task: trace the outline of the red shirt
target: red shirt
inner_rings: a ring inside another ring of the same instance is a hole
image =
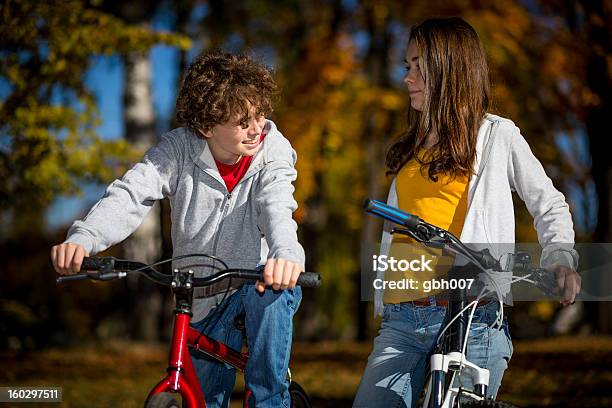
[[[216,164],[221,176],[223,179],[230,194],[234,188],[246,173],[249,167],[252,160],[253,156],[241,156],[237,163],[231,165],[225,164],[215,159]],[[260,139],[260,144],[264,140],[266,133],[262,132]]]

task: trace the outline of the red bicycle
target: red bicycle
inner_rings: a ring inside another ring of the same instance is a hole
[[[131,273],[139,273],[159,284],[170,286],[175,297],[174,322],[168,366],[166,375],[150,392],[145,403],[145,408],[177,408],[181,406],[172,394],[181,394],[183,408],[206,407],[205,399],[193,366],[189,352],[190,348],[204,353],[221,362],[226,363],[243,372],[248,359],[248,353],[235,350],[218,341],[212,339],[190,326],[192,301],[194,288],[205,287],[233,278],[254,281],[262,279],[262,270],[242,269],[229,269],[223,261],[210,255],[200,254],[189,254],[168,259],[149,265],[139,262],[127,260],[121,260],[111,257],[89,257],[84,259],[81,270],[86,272],[57,278],[58,283],[85,279],[107,281],[124,278]],[[159,272],[154,267],[163,263],[196,257],[204,257],[220,263],[225,268],[215,267],[218,272],[204,278],[196,278],[192,269],[174,269],[171,275]],[[310,399],[300,385],[291,380],[290,371],[288,374],[290,383],[289,390],[293,408],[311,408]],[[305,272],[299,276],[298,284],[305,287],[316,287],[320,285],[320,274]],[[251,392],[246,388],[242,405],[247,408]],[[235,324],[240,325],[239,318]]]

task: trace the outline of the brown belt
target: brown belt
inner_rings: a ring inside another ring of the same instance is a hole
[[[193,293],[193,298],[205,298],[213,296],[228,291],[228,282],[226,281],[222,281],[205,287],[194,288]],[[249,280],[246,279],[232,279],[231,284],[229,290],[236,289],[241,286]]]
[[[424,298],[411,301],[406,303],[411,303],[416,306],[430,306],[434,304],[429,298]],[[435,305],[444,307],[448,307],[449,301],[448,299],[435,299]],[[491,298],[484,298],[478,301],[477,306],[478,307],[485,305],[491,302]],[[473,301],[476,299],[474,298],[468,299],[468,303]]]

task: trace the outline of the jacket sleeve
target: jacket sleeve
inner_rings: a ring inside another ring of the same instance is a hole
[[[389,255],[390,250],[393,239],[391,232],[394,226],[390,221],[384,220],[379,255]],[[378,316],[382,316],[384,306],[383,301],[384,291],[381,289],[375,289],[374,296],[374,317]],[[389,189],[387,200],[387,204],[394,207],[398,207],[398,199],[396,187],[396,178],[394,178]],[[384,279],[384,272],[377,272],[376,278]]]
[[[179,153],[176,137],[170,134],[163,136],[161,141],[147,152],[141,161],[129,170],[120,178],[111,183],[107,188],[105,194],[90,210],[84,219],[75,221],[69,229],[66,241],[82,245],[91,255],[98,253],[117,243],[122,241],[137,229],[156,201],[174,193],[178,179]]]
[[[292,182],[296,180],[297,174],[295,168],[296,154],[286,140],[287,148],[283,158],[277,158],[267,163],[261,171],[260,182],[256,196],[256,207],[258,211],[258,226],[264,236],[269,247],[268,259],[275,259],[281,258],[300,264],[304,270],[305,258],[304,251],[297,237],[297,224],[291,215],[297,208],[297,203],[293,196],[294,188]]]
[[[566,266],[576,270],[578,265],[578,254],[574,249],[574,233],[572,220],[568,205],[563,194],[556,189],[539,161],[533,154],[528,144],[516,126],[513,125],[508,162],[508,176],[511,188],[515,191],[525,203],[528,210],[534,219],[534,226],[537,232],[539,242],[543,249],[540,263],[542,267],[549,267],[555,265]]]
[[[381,240],[380,255],[388,255],[389,253],[393,237],[392,236],[391,232],[394,226],[393,223],[387,220],[384,220],[383,225],[383,230]],[[396,178],[394,178],[389,189],[387,200],[387,204],[394,207],[398,207],[398,199],[396,187]]]

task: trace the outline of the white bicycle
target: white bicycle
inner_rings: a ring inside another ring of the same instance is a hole
[[[449,408],[453,407],[474,408],[513,408],[511,404],[486,398],[489,382],[489,370],[467,360],[466,356],[469,332],[474,314],[479,303],[483,298],[495,295],[500,305],[497,318],[491,326],[501,328],[503,323],[503,293],[508,291],[510,285],[519,281],[525,281],[533,284],[549,296],[555,296],[556,281],[553,273],[545,269],[532,267],[529,253],[507,253],[503,259],[504,264],[492,256],[487,248],[478,251],[468,247],[450,232],[426,222],[418,217],[376,200],[367,200],[364,206],[366,212],[376,215],[401,226],[401,228],[393,228],[392,233],[406,235],[427,246],[445,250],[466,261],[460,265],[456,263],[449,271],[449,280],[475,279],[484,284],[478,295],[469,302],[466,288],[450,289],[445,325],[438,335],[437,345],[430,359],[429,377],[425,390],[423,408]],[[456,380],[462,374],[472,379],[473,389],[465,388]],[[501,283],[497,275],[501,272],[511,272],[511,278]],[[445,381],[450,374],[450,381]]]

